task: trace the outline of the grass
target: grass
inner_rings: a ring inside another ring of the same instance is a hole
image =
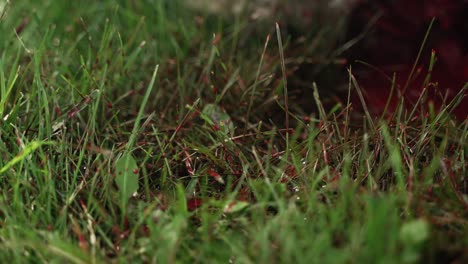
[[[466,159],[468,123],[452,117],[451,112],[466,94],[467,84],[455,98],[436,109],[424,93],[412,108],[401,102],[394,112],[375,117],[349,101],[330,107],[324,105],[319,86],[309,83],[315,90],[308,103],[316,105],[318,110],[307,116],[292,95],[291,72],[286,56],[299,56],[292,41],[278,31],[279,42],[245,34],[248,24],[241,19],[231,25],[212,17],[195,17],[177,1],[17,1],[7,4],[0,25],[0,192],[0,261],[16,263],[64,262],[73,263],[141,262],[328,263],[389,263],[446,262],[463,263],[467,258],[467,163]],[[362,94],[359,83],[349,71],[349,94]],[[333,54],[324,44],[312,54]]]

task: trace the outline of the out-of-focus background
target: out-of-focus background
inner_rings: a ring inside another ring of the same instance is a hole
[[[332,62],[339,58],[345,67],[354,64],[353,69],[366,93],[374,112],[380,112],[386,103],[390,90],[389,79],[396,73],[396,85],[403,89],[410,74],[433,18],[435,20],[416,66],[416,75],[405,92],[408,102],[415,102],[420,95],[423,81],[427,71],[431,52],[435,52],[437,59],[436,67],[432,70],[433,83],[432,90],[428,92],[437,104],[441,97],[452,98],[468,80],[468,25],[465,16],[468,12],[466,0],[416,0],[410,1],[396,0],[392,1],[384,0],[334,0],[286,1],[280,0],[234,1],[189,0],[187,6],[203,13],[230,18],[240,14],[246,14],[257,32],[265,32],[265,28],[272,30],[272,26],[275,21],[279,22],[288,36],[292,37],[296,43],[308,37],[306,41],[297,46],[298,53],[303,52],[304,56],[311,56],[309,63],[304,63],[297,67],[297,74],[304,77],[296,82],[296,86],[307,85],[310,77],[320,82],[324,75],[317,62],[325,57]],[[457,108],[457,115],[462,118],[466,118],[468,101]],[[325,90],[337,91],[337,84],[323,79],[322,87],[331,86]],[[326,45],[321,48],[310,48],[321,41]],[[356,59],[370,65],[356,64]],[[301,93],[308,88],[301,88]]]

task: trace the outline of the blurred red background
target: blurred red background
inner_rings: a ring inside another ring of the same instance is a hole
[[[464,17],[468,14],[467,1],[463,0],[412,0],[408,1],[397,0],[393,1],[362,1],[353,12],[350,23],[349,36],[356,36],[369,22],[377,14],[381,15],[371,31],[365,38],[352,48],[349,54],[350,62],[353,62],[353,71],[366,95],[370,110],[377,114],[383,110],[388,98],[391,82],[381,73],[355,61],[361,60],[374,66],[392,78],[394,71],[397,75],[396,83],[400,90],[403,90],[433,16],[436,18],[416,69],[417,78],[412,81],[404,93],[405,99],[409,105],[416,102],[423,88],[423,83],[428,70],[431,52],[435,52],[437,59],[432,75],[432,85],[427,87],[429,101],[433,101],[436,106],[440,106],[442,102],[442,96],[446,95],[449,100],[459,93],[468,80],[468,20]],[[455,112],[456,118],[466,120],[468,112],[468,98],[465,97]],[[391,105],[395,106],[396,99],[394,96]]]

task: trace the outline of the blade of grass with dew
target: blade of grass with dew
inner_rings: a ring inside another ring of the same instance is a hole
[[[251,108],[253,104],[254,97],[258,83],[265,56],[266,51],[270,40],[270,35],[268,34],[266,38],[263,51],[261,55],[259,64],[257,70],[254,83],[252,89],[248,107],[245,120],[246,120],[247,124],[244,130],[244,134],[246,134],[246,130],[248,127],[248,121],[250,117]]]
[[[373,119],[370,114],[369,110],[365,101],[364,96],[360,87],[356,79],[350,70],[348,70],[349,75],[350,74],[352,82],[357,92],[363,108],[366,116],[367,120],[371,126],[372,129],[375,130],[375,126],[373,120]]]
[[[410,84],[414,74],[425,46],[429,36],[430,32],[435,21],[436,20],[434,16],[429,25],[418,53],[411,70],[406,81],[402,91],[401,94],[404,95]]]
[[[391,166],[393,170],[393,174],[396,178],[397,185],[402,194],[405,192],[405,188],[404,173],[403,166],[404,168],[402,156],[399,149],[396,144],[391,138],[390,132],[386,124],[382,124],[381,127],[382,135],[386,146],[389,152],[389,161]]]
[[[1,97],[0,102],[0,120],[4,118],[4,113],[7,103],[7,101],[12,91],[17,79],[18,78],[21,67],[18,63],[18,62],[20,55],[19,51],[14,62],[12,69],[16,68],[18,70],[14,71],[12,70],[8,79],[9,80],[5,79],[4,65],[5,57],[0,58],[0,93]]]
[[[129,196],[138,190],[138,173],[134,173],[134,171],[136,164],[131,154],[134,145],[138,134],[139,127],[144,110],[154,85],[158,70],[159,66],[160,65],[156,65],[149,85],[147,89],[142,102],[130,136],[129,141],[123,154],[119,159],[116,164],[120,168],[124,168],[125,173],[120,174],[116,175],[116,182],[119,186],[119,189],[121,193],[121,209],[125,212]],[[125,213],[121,215],[124,219]],[[133,170],[129,170],[132,166]]]
[[[282,76],[283,82],[284,93],[285,107],[285,120],[287,133],[286,134],[286,138],[288,139],[289,131],[289,115],[288,94],[288,87],[286,71],[284,53],[282,41],[281,31],[280,28],[279,23],[276,23],[276,29],[279,51],[281,63]],[[287,140],[286,144],[288,144],[288,140]]]
[[[25,147],[21,153],[20,153],[11,160],[1,168],[0,169],[0,174],[4,173],[9,169],[13,167],[16,164],[23,161],[27,158],[27,156],[34,152],[37,149],[44,145],[51,145],[55,144],[51,141],[42,142],[40,141],[33,141],[28,144]]]

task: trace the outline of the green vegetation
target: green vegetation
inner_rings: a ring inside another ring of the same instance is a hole
[[[309,117],[293,97],[287,99],[291,62],[282,57],[301,53],[292,49],[292,41],[279,32],[265,41],[266,34],[248,33],[249,24],[240,18],[230,24],[212,17],[198,18],[176,1],[24,1],[5,4],[0,23],[0,257],[1,263],[105,263],[110,262],[289,263],[400,263],[460,261],[467,257],[467,150],[468,122],[453,119],[451,112],[467,92],[467,84],[452,102],[446,102],[439,111],[428,102],[426,94],[422,94],[417,104],[409,108],[401,102],[395,111],[378,116],[354,109],[363,108],[350,103],[351,94],[360,94],[359,82],[350,72],[348,101],[329,107],[322,104],[320,87],[309,83],[314,95],[308,102],[318,107]],[[315,51],[338,55],[317,44],[320,48]]]

